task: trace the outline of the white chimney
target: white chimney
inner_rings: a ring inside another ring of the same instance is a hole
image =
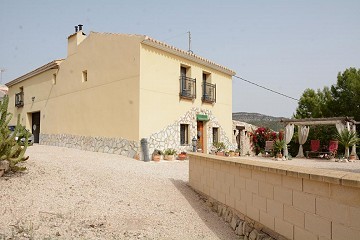
[[[68,53],[67,55],[69,56],[77,52],[77,46],[86,38],[86,34],[82,32],[83,25],[79,24],[78,26],[75,26],[75,33],[69,36],[68,39]]]

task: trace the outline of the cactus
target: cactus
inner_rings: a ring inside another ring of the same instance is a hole
[[[3,161],[9,161],[9,169],[12,171],[21,171],[27,169],[24,167],[15,166],[20,162],[22,162],[28,159],[28,157],[24,157],[24,155],[28,146],[28,140],[31,135],[25,128],[25,127],[20,124],[20,116],[18,116],[17,124],[13,133],[9,130],[8,125],[13,115],[10,113],[8,113],[8,104],[9,100],[8,96],[4,96],[4,97],[0,103],[0,163]],[[25,139],[23,146],[22,147],[21,138]]]

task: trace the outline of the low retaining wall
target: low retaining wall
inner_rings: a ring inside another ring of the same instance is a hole
[[[256,223],[257,230],[265,232],[275,238],[284,238],[298,240],[306,239],[337,240],[342,240],[360,239],[360,174],[356,173],[291,166],[275,163],[264,162],[196,153],[189,153],[189,183],[196,190],[219,203],[225,205],[234,212],[249,218]],[[279,236],[275,236],[272,231],[276,232]]]

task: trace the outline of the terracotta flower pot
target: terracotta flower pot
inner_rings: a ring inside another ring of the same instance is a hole
[[[232,157],[236,156],[235,155],[235,152],[229,152],[229,156]]]
[[[220,156],[224,156],[224,152],[216,152],[216,155]]]
[[[178,160],[185,160],[187,157],[187,155],[185,154],[179,154],[178,156]]]
[[[161,157],[161,155],[153,155],[152,158],[152,160],[157,162],[160,161]]]

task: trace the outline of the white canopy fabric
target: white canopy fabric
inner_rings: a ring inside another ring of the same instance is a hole
[[[339,134],[340,133],[345,129],[347,129],[350,131],[356,131],[356,124],[360,124],[353,119],[353,117],[333,117],[331,118],[318,118],[296,119],[283,119],[280,121],[289,125],[285,126],[287,127],[291,124],[302,126],[323,125],[335,125]],[[358,160],[359,158],[356,154],[356,145],[352,145],[351,153],[355,155]],[[284,148],[284,155],[287,156],[288,152],[286,145]],[[301,144],[300,143],[299,152],[301,155],[300,148],[302,148]],[[299,141],[301,132],[299,128]],[[345,153],[345,155],[349,155],[347,154]],[[349,151],[346,152],[349,153]]]
[[[351,154],[357,156],[356,151],[356,145],[355,143],[352,147],[352,149]],[[356,132],[356,125],[353,125],[352,127],[352,131],[355,132]]]
[[[298,126],[299,129],[298,134],[299,144],[300,144],[298,153],[296,157],[299,158],[303,158],[304,156],[303,149],[303,145],[307,140],[310,128],[308,127],[310,126]]]
[[[294,124],[288,124],[285,128],[285,138],[284,155],[286,157],[288,157],[288,151],[287,144],[289,144],[293,136],[294,132]]]
[[[338,122],[334,125],[336,125],[336,128],[339,134],[341,134],[341,133],[346,127],[346,125],[342,124],[344,123]]]

